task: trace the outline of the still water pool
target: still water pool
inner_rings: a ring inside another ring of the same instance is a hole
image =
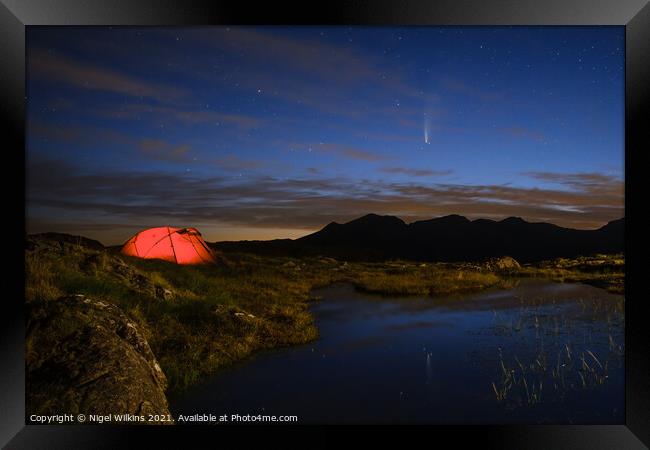
[[[579,284],[562,284],[539,280],[521,280],[512,288],[444,298],[396,298],[358,293],[350,285],[336,285],[314,291],[321,299],[311,306],[320,335],[318,340],[305,345],[264,352],[224,370],[212,379],[170,399],[173,415],[202,413],[229,414],[297,415],[300,423],[438,423],[453,424],[530,423],[624,423],[624,298],[597,288]]]

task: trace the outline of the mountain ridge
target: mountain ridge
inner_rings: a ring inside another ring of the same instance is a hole
[[[624,253],[625,217],[611,221],[599,228],[591,230],[582,230],[562,227],[548,222],[529,222],[519,217],[510,217],[500,220],[482,218],[471,220],[458,214],[454,214],[407,223],[399,217],[389,215],[367,214],[345,223],[330,222],[318,231],[296,239],[278,239],[263,241],[224,241],[208,243],[213,249],[226,252],[241,252],[272,256],[326,256],[342,259],[371,261],[393,259],[407,259],[419,261],[474,261],[503,256],[511,256],[522,262],[531,262],[564,257],[585,256],[598,253]],[[61,233],[43,233],[36,235],[45,239],[70,242],[93,248],[108,248],[118,250],[121,246],[103,246],[100,242],[80,236],[74,236]]]
[[[455,214],[407,223],[398,217],[371,213],[344,223],[331,222],[317,232],[292,240],[218,242],[210,245],[220,250],[245,251],[264,254],[296,256],[319,255],[356,260],[373,260],[399,258],[428,261],[446,261],[479,260],[492,257],[510,255],[524,262],[563,257],[570,257],[599,253],[619,253],[624,251],[623,235],[625,218],[616,219],[595,230],[582,230],[562,227],[548,222],[529,222],[519,217],[508,217],[502,220],[482,219],[471,220],[463,216]]]

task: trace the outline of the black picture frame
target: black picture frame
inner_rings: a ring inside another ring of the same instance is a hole
[[[0,105],[5,130],[5,194],[14,202],[15,212],[7,209],[5,219],[10,225],[7,235],[25,235],[25,193],[21,196],[13,174],[25,174],[25,27],[31,25],[190,25],[247,24],[290,25],[295,24],[344,25],[620,25],[626,29],[626,151],[625,155],[626,273],[626,419],[624,425],[443,426],[411,427],[407,432],[409,436],[416,431],[432,440],[459,448],[471,443],[481,447],[547,449],[635,449],[650,446],[650,384],[648,340],[644,333],[646,314],[643,281],[645,237],[641,229],[647,224],[643,212],[643,191],[638,188],[643,183],[644,157],[648,151],[650,82],[650,6],[646,0],[496,0],[488,2],[465,0],[426,1],[422,0],[361,0],[291,3],[284,7],[273,2],[187,0],[176,2],[164,0],[0,0],[0,77],[2,93]],[[243,440],[257,430],[270,437],[288,431],[282,427],[257,427],[218,429],[203,427],[66,426],[24,425],[24,336],[23,299],[24,277],[16,276],[4,280],[17,290],[15,295],[4,291],[0,348],[3,369],[0,373],[0,443],[7,448],[115,448],[132,446],[135,438],[145,438],[149,448],[159,439],[168,447],[176,437],[196,448],[198,438],[208,438],[207,444],[220,445],[220,433]],[[365,437],[382,437],[394,427],[363,428]],[[15,237],[9,239],[15,246],[10,260],[24,258],[23,242]],[[301,427],[302,431],[314,431],[320,440],[331,435],[331,428]]]

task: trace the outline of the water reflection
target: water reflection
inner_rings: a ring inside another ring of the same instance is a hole
[[[314,293],[323,299],[312,306],[321,338],[307,345],[262,353],[221,373],[212,380],[170,401],[175,413],[256,414],[297,414],[302,422],[331,423],[365,422],[452,423],[622,423],[624,419],[624,298],[593,287],[524,279],[511,289],[437,299],[427,298],[390,298],[359,293],[347,285],[331,286]]]

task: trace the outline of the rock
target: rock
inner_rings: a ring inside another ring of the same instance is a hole
[[[87,251],[93,251],[83,246],[65,241],[60,241],[52,239],[48,239],[39,235],[29,235],[25,242],[25,248],[26,254],[31,254],[40,257],[59,257],[74,254],[84,253]]]
[[[119,256],[106,249],[97,250],[94,244],[81,240],[82,244],[77,244],[64,239],[58,240],[51,238],[47,238],[47,234],[42,235],[28,235],[25,245],[25,254],[36,259],[50,260],[72,254],[75,257],[71,263],[77,265],[79,270],[88,275],[113,278],[133,290],[159,300],[170,300],[174,298],[174,293],[165,286],[154,281],[151,276],[142,272],[135,267],[127,263]]]
[[[256,316],[246,311],[234,307],[230,309],[231,314],[235,317],[243,319],[254,319]]]
[[[499,258],[494,258],[488,261],[486,266],[489,270],[502,271],[515,270],[521,268],[520,264],[513,258],[508,256],[504,256]]]
[[[108,275],[113,276],[134,290],[160,300],[170,300],[174,298],[174,293],[169,289],[154,282],[146,275],[142,273],[137,269],[123,261],[120,257],[106,252],[89,254],[81,264],[81,268],[85,273]]]
[[[329,257],[321,257],[318,261],[324,264],[337,264],[337,260],[334,259]]]
[[[76,295],[36,304],[29,304],[26,344],[26,414],[132,414],[136,415],[169,414],[168,404],[164,392],[167,386],[167,380],[141,331],[117,306],[105,301],[100,301],[80,295]]]
[[[28,240],[35,240],[55,242],[61,244],[66,243],[83,247],[95,250],[103,250],[105,247],[98,241],[81,236],[71,235],[63,233],[48,232],[46,233],[42,233],[30,235],[28,236]]]
[[[173,299],[174,295],[174,293],[170,290],[157,285],[155,287],[156,298],[160,299],[161,300],[169,300]]]

